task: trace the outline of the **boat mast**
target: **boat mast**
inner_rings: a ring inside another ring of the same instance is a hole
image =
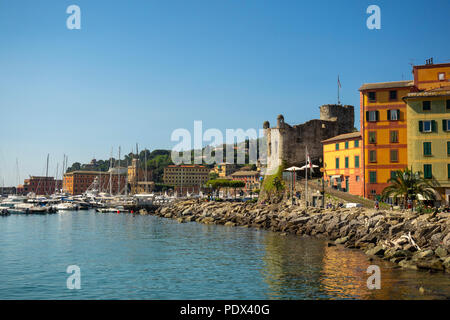
[[[55,178],[55,185],[54,194],[58,193],[57,192],[57,180],[59,167],[59,163],[57,163]]]
[[[145,192],[148,193],[148,188],[147,173],[147,149],[145,149]]]
[[[121,159],[120,161],[121,155],[121,148],[119,145],[118,156],[119,156],[118,165],[117,175],[118,179],[118,190],[117,194],[120,195],[120,165]]]
[[[109,186],[110,188],[110,195],[112,195],[112,171],[113,167],[112,162],[113,147],[111,147],[110,165],[110,170],[109,168],[110,174]]]
[[[46,178],[44,184],[44,189],[45,195],[48,195],[48,190],[47,186],[48,180],[48,175],[49,159],[49,154],[47,155],[46,172]]]
[[[20,180],[19,167],[18,158],[16,158],[16,173],[17,183],[17,187],[20,184]],[[17,194],[17,188],[16,189],[16,196]]]

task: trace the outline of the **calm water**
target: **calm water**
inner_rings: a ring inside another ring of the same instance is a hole
[[[0,218],[0,299],[418,299],[429,298],[448,299],[450,295],[450,275],[398,270],[390,264],[378,262],[382,272],[382,290],[369,291],[366,286],[368,261],[363,253],[338,247],[327,247],[324,241],[285,236],[265,231],[219,226],[210,226],[193,223],[179,224],[175,221],[151,216],[136,216],[129,214],[100,214],[93,211],[81,211],[49,215],[13,215]],[[70,265],[78,265],[81,270],[81,290],[69,290],[66,286],[66,268]],[[428,292],[423,295],[418,290],[422,286]]]

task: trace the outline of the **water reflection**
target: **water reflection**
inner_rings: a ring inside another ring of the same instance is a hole
[[[269,233],[265,240],[266,251],[263,259],[265,266],[263,273],[264,280],[269,286],[268,298],[276,299],[280,298],[301,299],[376,299],[380,300],[391,299],[448,299],[450,295],[450,275],[442,273],[430,274],[426,272],[400,269],[388,262],[380,260],[369,262],[366,255],[360,251],[346,249],[340,246],[334,247],[328,247],[325,241],[311,238],[301,238],[294,236],[283,237],[274,233]],[[379,265],[381,273],[381,290],[368,290],[367,285],[367,280],[369,276],[366,269],[373,264]],[[420,286],[425,289],[425,294],[419,291]]]

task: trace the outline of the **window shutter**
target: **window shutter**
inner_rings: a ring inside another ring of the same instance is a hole
[[[432,120],[431,122],[432,128],[432,132],[436,132],[437,130],[437,126],[436,121]]]
[[[376,121],[379,121],[379,112],[377,109],[376,114]]]
[[[366,111],[366,121],[369,121],[369,111]]]
[[[442,120],[443,130],[443,131],[447,131],[448,130],[447,125],[447,121],[448,120],[444,119]]]
[[[387,120],[390,120],[392,118],[390,116],[391,110],[387,110]]]
[[[423,132],[423,121],[419,121],[419,132]]]

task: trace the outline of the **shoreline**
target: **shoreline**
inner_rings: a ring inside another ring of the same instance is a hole
[[[335,210],[316,208],[304,208],[297,206],[277,204],[265,205],[254,203],[220,202],[205,202],[194,200],[187,200],[170,204],[159,208],[150,214],[165,218],[176,219],[179,223],[190,222],[196,222],[206,224],[215,224],[234,227],[236,226],[263,229],[284,234],[291,234],[299,236],[311,236],[322,239],[328,239],[328,246],[341,245],[347,248],[363,250],[370,259],[377,257],[391,262],[405,269],[424,270],[450,273],[450,213],[439,213],[434,217],[430,214],[421,214],[407,212],[379,210],[360,208],[340,208]]]

